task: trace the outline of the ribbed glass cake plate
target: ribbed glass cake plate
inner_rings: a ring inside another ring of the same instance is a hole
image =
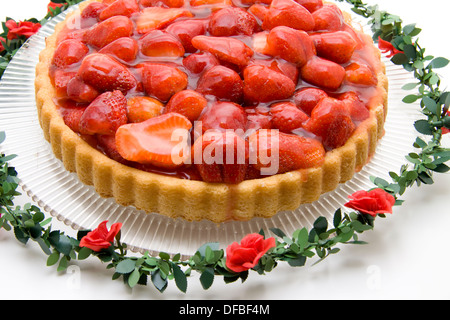
[[[49,143],[45,140],[39,124],[36,107],[34,83],[35,75],[35,67],[38,62],[40,52],[45,46],[45,38],[53,33],[55,25],[64,19],[69,10],[50,21],[20,49],[8,67],[0,84],[0,131],[5,131],[7,139],[0,147],[2,153],[18,155],[9,163],[17,169],[23,190],[44,210],[74,229],[93,229],[102,221],[109,220],[109,224],[116,222],[123,222],[122,239],[132,251],[139,252],[149,251],[152,255],[162,251],[173,254],[180,253],[185,256],[191,255],[203,244],[209,242],[219,242],[223,248],[234,241],[239,241],[248,233],[258,232],[263,228],[270,235],[269,228],[276,227],[291,235],[297,228],[310,227],[316,218],[322,215],[330,219],[337,208],[341,207],[348,199],[348,195],[359,190],[373,188],[370,176],[387,178],[389,170],[397,172],[404,162],[404,155],[410,152],[416,135],[413,125],[414,120],[418,118],[419,112],[416,105],[407,105],[401,102],[406,93],[401,89],[402,85],[412,81],[412,76],[401,67],[393,65],[385,58],[387,73],[390,85],[389,94],[389,111],[385,127],[386,134],[379,144],[376,155],[354,178],[331,192],[324,195],[316,202],[300,206],[297,210],[290,212],[282,212],[270,219],[257,218],[247,222],[229,222],[217,224],[208,221],[190,222],[179,219],[175,220],[158,214],[147,214],[132,207],[126,207],[116,204],[114,200],[101,198],[93,188],[80,182],[75,174],[66,171],[62,164],[53,154]]]

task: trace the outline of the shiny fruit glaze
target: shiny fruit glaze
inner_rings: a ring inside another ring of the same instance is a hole
[[[251,163],[247,152],[258,152],[260,139],[274,136],[278,137],[279,169],[274,174],[319,166],[323,163],[326,152],[343,145],[361,122],[370,116],[370,108],[377,103],[379,62],[372,45],[367,38],[347,24],[340,9],[332,4],[325,4],[320,0],[185,0],[106,0],[90,3],[81,13],[71,16],[58,36],[58,43],[49,71],[56,93],[55,101],[66,124],[94,147],[116,161],[145,171],[187,179],[236,184],[244,180],[264,177],[260,171],[266,164],[259,157]],[[222,163],[206,163],[205,158],[195,162],[195,152],[215,147],[215,151],[229,148],[237,152],[238,146],[244,146],[245,154],[240,163],[227,163],[221,155],[212,154],[216,159],[221,158]],[[179,164],[170,159],[170,149],[176,146],[168,134],[175,129],[186,129],[190,149]],[[275,147],[266,143],[263,151],[269,155]]]

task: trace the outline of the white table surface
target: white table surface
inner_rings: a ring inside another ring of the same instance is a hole
[[[224,284],[221,278],[217,277],[212,287],[208,291],[203,290],[196,275],[189,279],[188,294],[181,293],[172,281],[164,294],[160,294],[152,285],[130,289],[120,281],[111,281],[112,273],[95,258],[75,263],[67,272],[57,273],[55,268],[46,266],[46,257],[34,242],[24,246],[17,241],[12,232],[0,231],[0,299],[190,299],[201,300],[224,299],[236,300],[245,299],[257,300],[268,299],[450,299],[450,277],[449,273],[450,261],[447,232],[450,225],[449,194],[450,174],[437,174],[434,185],[411,189],[401,198],[407,201],[403,206],[395,208],[394,214],[386,219],[377,219],[375,230],[366,233],[360,238],[370,243],[364,246],[341,246],[341,252],[317,265],[300,268],[292,268],[282,264],[263,277],[252,271],[246,283]],[[366,0],[372,4],[377,3],[380,8],[402,17],[405,24],[414,23],[423,30],[420,36],[420,44],[426,48],[428,54],[450,58],[450,48],[447,0],[431,0],[427,1],[411,0]],[[7,16],[17,20],[45,16],[48,0],[23,0],[19,2],[2,0],[0,8],[0,20]],[[447,88],[450,81],[450,67],[438,70],[443,79],[442,88]],[[60,229],[73,236],[75,232],[54,218],[53,229]],[[32,201],[24,196],[17,198],[16,205]],[[450,146],[450,136],[446,136],[443,141],[446,146]]]

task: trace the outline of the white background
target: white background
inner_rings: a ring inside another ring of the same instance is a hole
[[[248,299],[438,299],[450,299],[450,256],[448,248],[448,229],[450,225],[449,194],[450,174],[435,175],[435,185],[410,189],[402,198],[407,201],[403,206],[395,208],[394,214],[386,219],[377,219],[375,230],[366,233],[360,238],[370,243],[364,246],[341,246],[341,252],[317,265],[300,268],[292,268],[282,264],[269,274],[261,276],[252,271],[246,283],[223,284],[222,278],[217,277],[212,287],[207,291],[203,290],[196,276],[189,278],[188,294],[180,293],[174,283],[170,281],[169,288],[161,295],[152,285],[130,289],[120,281],[111,281],[112,272],[95,258],[73,263],[67,272],[57,273],[55,267],[46,267],[46,257],[37,245],[31,242],[25,246],[19,243],[11,232],[0,230],[0,299],[198,299],[202,300],[223,299],[231,300]],[[414,23],[423,30],[420,36],[421,46],[426,48],[428,54],[450,58],[450,48],[448,16],[448,0],[366,0],[371,4],[377,3],[381,9],[401,16],[405,24]],[[17,20],[45,16],[48,0],[22,0],[18,2],[0,0],[0,20],[7,16]],[[450,67],[438,70],[443,79],[442,89],[446,88],[450,80]],[[60,229],[73,236],[75,232],[54,218],[53,229]],[[17,204],[22,204],[31,200],[23,196],[18,198]],[[450,137],[446,136],[443,143],[450,146]]]

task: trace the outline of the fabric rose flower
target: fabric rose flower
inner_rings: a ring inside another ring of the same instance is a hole
[[[379,37],[378,38],[378,46],[380,50],[384,53],[389,53],[386,57],[390,58],[397,54],[402,52],[394,47],[392,43],[384,40]]]
[[[275,240],[273,237],[266,239],[260,234],[249,234],[244,237],[241,241],[241,245],[235,242],[228,246],[226,250],[226,266],[231,270],[237,273],[241,272],[246,271],[256,266],[256,265],[264,254],[270,249],[276,246]]]
[[[5,48],[3,44],[4,43],[6,43],[6,39],[2,37],[0,37],[0,52],[2,52],[6,49]]]
[[[344,205],[347,207],[375,217],[379,214],[392,213],[392,208],[395,203],[395,199],[396,198],[382,189],[378,188],[370,191],[359,191],[354,193],[348,198],[352,199]]]
[[[82,238],[80,242],[80,247],[86,247],[96,252],[98,252],[103,249],[108,249],[113,243],[115,237],[121,229],[122,225],[121,223],[116,223],[112,225],[109,232],[106,225],[108,221],[104,221],[97,227],[99,228],[95,229]]]
[[[41,23],[34,23],[30,21],[21,21],[18,23],[10,18],[5,24],[9,31],[8,32],[7,39],[12,40],[18,38],[19,36],[23,36],[26,38],[28,38],[38,32],[41,27]]]
[[[51,1],[50,1],[48,5],[47,4],[48,13],[51,14],[53,9],[54,11],[55,9],[63,7],[66,4],[64,3],[55,3]]]

